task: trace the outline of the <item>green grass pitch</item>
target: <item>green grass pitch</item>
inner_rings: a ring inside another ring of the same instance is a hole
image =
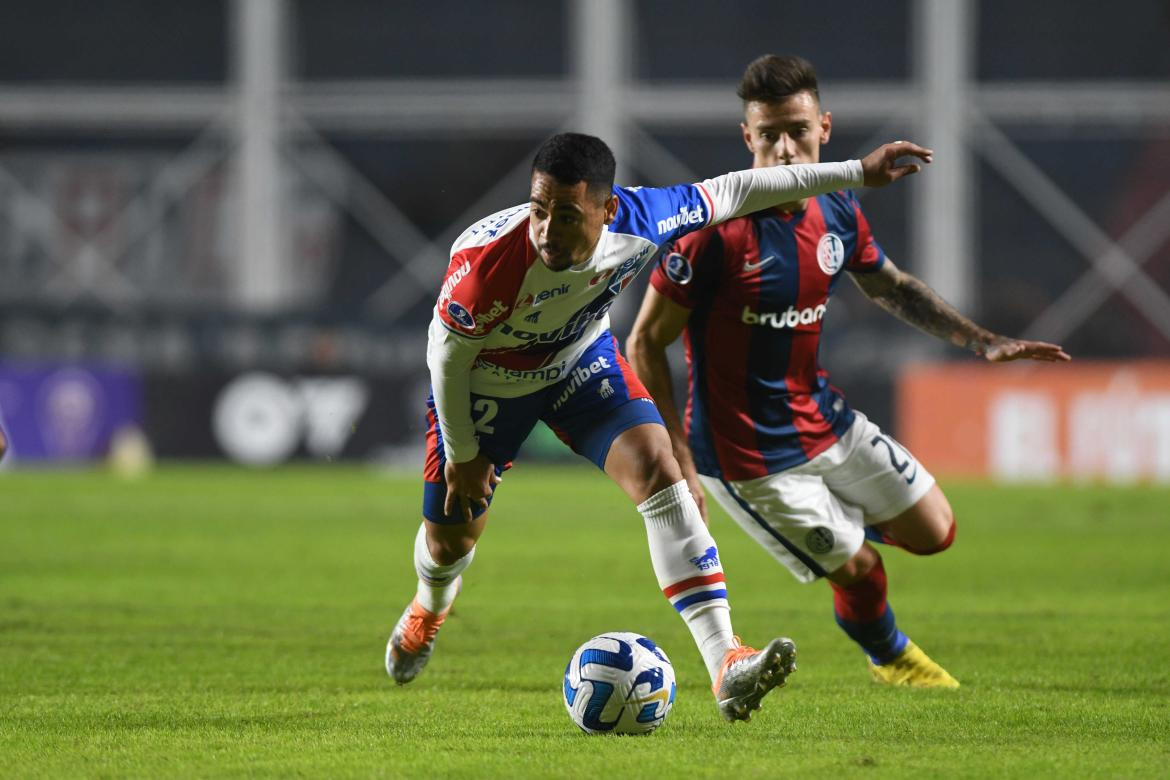
[[[135,483],[98,473],[7,473],[0,482],[0,776],[143,776],[746,777],[1164,776],[1170,756],[1170,491],[1151,488],[1011,488],[972,484],[946,485],[960,523],[956,545],[944,555],[920,560],[894,549],[884,553],[901,628],[964,683],[958,692],[891,690],[870,683],[862,656],[835,626],[825,584],[801,586],[719,513],[712,520],[727,571],[736,629],[750,644],[784,633],[797,640],[800,669],[749,724],[724,724],[717,716],[704,670],[684,626],[655,587],[640,518],[616,488],[593,469],[541,468],[523,463],[506,478],[465,587],[424,675],[407,687],[395,687],[381,668],[386,636],[415,587],[410,555],[420,504],[419,479],[341,467],[251,473],[223,468],[169,467]],[[673,659],[680,685],[674,712],[657,734],[642,738],[586,737],[569,722],[560,699],[562,669],[576,645],[598,632],[631,629],[654,637]]]

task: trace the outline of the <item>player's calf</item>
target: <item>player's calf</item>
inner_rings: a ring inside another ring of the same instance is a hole
[[[436,637],[459,591],[462,580],[461,574],[474,559],[474,547],[461,557],[448,564],[437,563],[432,554],[425,522],[416,535],[414,550],[414,563],[418,579],[415,597],[403,613],[393,630],[387,645],[385,663],[388,674],[400,684],[413,680],[424,668],[433,650]]]

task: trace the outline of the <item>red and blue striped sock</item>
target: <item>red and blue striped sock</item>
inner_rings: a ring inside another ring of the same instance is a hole
[[[688,626],[713,680],[717,677],[725,653],[735,645],[729,611],[726,586],[717,547],[706,526],[685,481],[680,481],[649,498],[637,507],[645,521],[652,562],[659,586]]]
[[[894,613],[887,601],[887,579],[883,564],[880,558],[868,574],[846,587],[832,583],[836,621],[843,631],[863,649],[875,664],[883,664],[893,660],[905,649],[908,639],[897,627]]]

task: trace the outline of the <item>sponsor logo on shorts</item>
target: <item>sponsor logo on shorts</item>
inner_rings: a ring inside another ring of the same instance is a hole
[[[566,386],[552,406],[552,410],[556,410],[571,398],[573,394],[594,376],[612,365],[605,356],[599,356],[597,359],[586,365],[575,366],[572,370]],[[609,388],[608,379],[604,379],[602,385]],[[614,391],[610,386],[610,396]],[[610,397],[606,394],[601,397]]]
[[[476,327],[476,323],[470,312],[462,305],[455,301],[451,301],[447,307],[447,312],[454,322],[462,328],[469,331],[473,331]]]
[[[834,233],[823,234],[817,245],[817,258],[819,267],[828,275],[833,275],[838,272],[844,263],[844,244],[841,238]]]
[[[805,546],[812,554],[821,555],[829,553],[833,549],[835,542],[835,537],[831,530],[823,526],[817,526],[808,531],[805,538]]]
[[[691,563],[701,570],[705,571],[720,565],[716,546],[709,546],[702,555],[695,557],[689,559]]]
[[[678,253],[671,253],[666,257],[665,268],[665,274],[672,281],[680,285],[686,285],[691,280],[693,272],[692,267],[688,259],[684,256]]]
[[[826,304],[820,304],[815,307],[809,307],[798,310],[791,306],[782,312],[754,312],[745,304],[741,316],[741,321],[745,324],[752,325],[769,326],[775,329],[793,329],[800,325],[808,325],[818,322],[824,317],[826,310]]]

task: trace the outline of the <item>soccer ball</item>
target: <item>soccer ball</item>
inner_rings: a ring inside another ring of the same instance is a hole
[[[563,689],[564,702],[572,721],[586,733],[648,734],[660,726],[672,708],[676,691],[674,670],[666,654],[651,640],[639,634],[628,632],[615,632],[599,635],[589,640],[576,650],[565,670]]]

